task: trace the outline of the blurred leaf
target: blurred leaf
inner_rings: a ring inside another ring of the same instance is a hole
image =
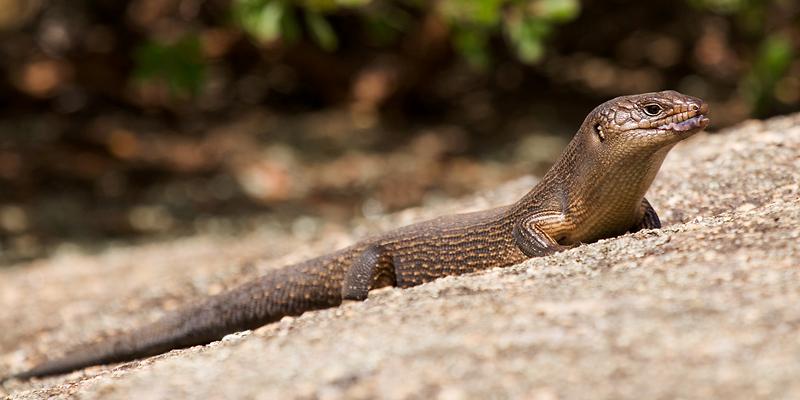
[[[488,66],[490,59],[487,47],[488,39],[487,35],[484,31],[477,29],[457,29],[454,35],[454,45],[457,51],[473,66],[479,68],[484,68]]]
[[[204,81],[206,65],[202,57],[200,42],[197,36],[188,36],[173,44],[165,44],[152,41],[144,44],[137,48],[134,56],[136,65],[134,75],[138,79],[147,81],[160,80],[168,84],[173,95],[186,94],[194,95],[198,92]]]
[[[305,9],[321,13],[334,11],[340,8],[352,8],[365,6],[372,2],[371,0],[305,0],[303,1],[295,1],[295,3]]]
[[[740,11],[746,4],[747,0],[689,0],[691,5],[698,8],[704,8],[712,11],[713,12],[724,14],[731,14]]]
[[[709,10],[714,13],[732,16],[739,27],[744,29],[751,34],[760,36],[763,32],[764,25],[766,21],[765,15],[766,9],[770,4],[774,4],[780,2],[775,0],[769,0],[765,1],[759,0],[690,0],[689,4],[699,9]]]
[[[758,115],[763,114],[774,100],[774,89],[776,84],[787,72],[793,58],[792,43],[786,38],[779,35],[770,35],[762,43],[752,69],[745,78],[742,86],[745,88],[745,96],[749,98],[755,114]]]
[[[286,11],[286,5],[284,2],[275,0],[237,0],[234,6],[234,14],[244,30],[261,42],[271,42],[281,38],[281,21],[283,16]]]
[[[281,20],[281,35],[283,40],[289,43],[294,43],[302,38],[302,29],[298,21],[296,12],[291,9],[287,9],[283,14]]]
[[[783,74],[791,61],[792,57],[792,47],[790,41],[781,36],[773,35],[766,39],[761,48],[756,64],[756,68],[759,74],[773,78],[775,78]]]
[[[382,3],[365,0],[236,0],[235,7],[237,18],[243,29],[262,42],[268,42],[280,39],[291,41],[299,39],[302,32],[293,9],[302,13],[307,31],[315,43],[327,51],[334,51],[339,45],[337,33],[325,15],[342,8],[363,9],[369,39],[378,46],[387,46],[408,30],[414,17],[407,14],[403,7],[424,9],[432,8],[448,21],[453,31],[452,42],[455,49],[473,66],[484,67],[490,63],[490,53],[487,48],[490,38],[505,30],[512,46],[520,59],[527,63],[535,63],[542,59],[545,53],[545,40],[554,25],[574,19],[580,11],[580,0],[441,0],[433,5],[429,2],[418,0],[404,0],[397,7],[390,2]]]
[[[544,54],[544,47],[542,41],[538,40],[528,40],[521,42],[517,43],[516,49],[519,57],[523,62],[528,63],[534,63],[540,61]]]
[[[333,0],[306,0],[301,3],[301,7],[311,11],[318,12],[322,12],[334,10],[337,6],[337,1]]]
[[[456,23],[466,23],[475,24],[483,26],[494,26],[498,24],[500,20],[504,0],[443,0],[440,4],[440,11],[447,19]]]
[[[474,21],[487,25],[491,25],[496,24],[499,20],[501,15],[503,0],[481,0],[479,1],[472,1],[472,3],[476,4],[475,10]],[[469,0],[463,0],[469,3]]]
[[[578,14],[580,10],[580,4],[578,0],[541,0],[535,3],[536,15],[542,18],[554,22],[566,22],[575,18]]]
[[[380,7],[376,7],[373,12],[368,13],[365,26],[370,43],[379,46],[387,46],[395,42],[400,35],[412,26],[414,18],[409,12],[399,7],[386,3],[382,3]]]
[[[544,38],[550,33],[550,24],[539,18],[517,15],[516,17],[508,19],[506,25],[507,32],[520,60],[526,63],[534,63],[539,61],[544,55]]]
[[[365,6],[373,2],[371,1],[373,0],[337,0],[336,2],[339,6],[344,7],[360,7]]]
[[[380,46],[387,46],[395,41],[400,34],[400,30],[396,28],[383,18],[373,18],[366,21],[367,36],[370,42],[370,44]]]
[[[338,46],[338,42],[335,31],[326,19],[320,14],[309,11],[305,13],[306,23],[315,42],[323,49],[329,51],[335,50]]]
[[[489,62],[489,53],[486,48],[490,36],[501,29],[505,31],[519,59],[527,63],[539,62],[545,54],[545,40],[554,25],[574,19],[580,11],[580,4],[578,0],[443,0],[440,9],[455,30],[454,39],[454,47],[473,65],[486,66]]]
[[[452,31],[452,44],[456,51],[472,66],[476,68],[486,68],[490,62],[490,56],[487,46],[491,30],[496,29],[500,22],[503,0],[442,0],[438,5],[438,11],[450,24]]]

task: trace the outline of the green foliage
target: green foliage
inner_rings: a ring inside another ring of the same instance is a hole
[[[690,4],[698,8],[704,8],[718,13],[727,14],[735,13],[741,11],[747,4],[751,2],[750,0],[690,0]]]
[[[522,61],[529,63],[533,63],[541,59],[544,54],[543,40],[550,30],[550,25],[539,19],[523,16],[510,20],[506,27],[508,34],[516,48],[517,54]]]
[[[173,95],[193,95],[198,92],[204,81],[206,65],[202,57],[199,39],[195,36],[187,36],[176,42],[170,44],[151,41],[139,46],[136,50],[134,55],[135,63],[134,78],[144,81],[154,81],[166,83]]]
[[[411,17],[400,10],[392,10],[389,12],[380,13],[367,18],[365,26],[368,38],[370,44],[380,47],[385,47],[395,42],[402,32],[404,32],[411,23]]]
[[[300,38],[302,29],[295,10],[299,10],[302,15],[302,19],[312,40],[323,49],[330,51],[335,50],[338,46],[337,36],[333,28],[325,17],[324,13],[332,12],[340,8],[360,7],[369,4],[372,0],[313,0],[301,1],[279,0],[236,0],[233,5],[233,15],[236,22],[249,34],[257,40],[263,43],[269,43],[281,40],[293,42]]]
[[[575,18],[580,11],[580,5],[578,0],[546,0],[535,3],[538,8],[537,14],[544,20],[556,23],[556,22],[561,23],[567,22]]]
[[[496,33],[503,32],[521,61],[528,63],[535,63],[541,60],[545,53],[545,40],[555,25],[573,20],[580,11],[579,0],[442,0],[440,11],[449,22],[455,32],[454,39],[455,48],[472,64],[478,66],[485,66],[491,59],[488,48],[489,38]]]
[[[765,10],[781,0],[689,0],[689,3],[696,8],[727,16],[732,17],[738,26],[754,35],[762,35],[765,21]]]
[[[742,84],[744,97],[748,99],[755,114],[759,115],[768,110],[774,97],[775,87],[779,80],[786,75],[793,58],[792,44],[787,38],[777,35],[772,35],[765,38],[761,45],[753,67],[749,73],[745,76]]]
[[[239,0],[234,3],[233,12],[235,19],[244,30],[260,42],[272,42],[284,36],[294,37],[296,31],[292,28],[287,33],[287,27],[294,27],[297,26],[292,15],[288,11],[288,5],[286,1],[272,0]]]
[[[307,0],[303,1],[297,1],[296,3],[304,8],[318,12],[326,12],[333,11],[339,8],[358,7],[364,6],[372,2],[372,0]]]
[[[437,3],[413,0],[379,1],[367,0],[235,0],[233,13],[238,24],[255,39],[267,43],[279,40],[293,41],[299,37],[301,29],[295,11],[301,15],[301,19],[311,39],[323,49],[331,51],[338,47],[338,35],[325,16],[343,9],[355,10],[364,16],[365,26],[376,35],[375,42],[381,44],[390,43],[395,36],[402,33],[412,25],[408,22],[410,18],[400,9],[407,7],[428,10],[432,7],[451,26],[453,47],[471,64],[479,67],[489,65],[491,58],[488,46],[491,38],[504,33],[520,59],[525,62],[534,63],[541,60],[545,52],[544,42],[554,26],[574,19],[580,11],[580,0],[442,0]]]
[[[750,59],[752,63],[750,71],[742,76],[739,85],[742,95],[750,104],[752,111],[755,116],[765,115],[766,111],[770,109],[775,98],[775,88],[779,81],[788,74],[794,55],[792,43],[785,35],[774,34],[765,34],[766,27],[766,10],[780,1],[776,0],[690,0],[691,4],[695,7],[731,17],[736,26],[758,43],[758,49]]]
[[[318,13],[310,11],[305,13],[305,20],[311,35],[315,42],[322,48],[329,51],[335,50],[338,45],[338,40],[334,30],[325,18],[325,17]]]
[[[456,47],[472,65],[485,66],[490,59],[487,48],[488,38],[502,30],[521,61],[528,63],[535,63],[541,60],[545,52],[544,42],[551,31],[554,25],[569,21],[576,17],[580,11],[580,3],[576,0],[442,0],[441,12],[455,29],[457,33],[455,40]]]
[[[485,29],[456,27],[454,30],[453,40],[453,44],[456,50],[472,65],[478,67],[484,67],[489,64],[490,58],[487,47],[489,36],[489,31]]]
[[[492,44],[503,37],[520,61],[531,64],[541,61],[546,56],[548,36],[559,26],[576,18],[581,11],[581,0],[439,0],[434,2],[423,0],[233,0],[231,10],[234,22],[255,40],[265,44],[292,43],[305,38],[328,52],[339,48],[341,38],[336,25],[331,22],[337,14],[348,13],[361,21],[361,27],[371,46],[386,47],[394,45],[398,39],[418,28],[421,15],[434,15],[449,26],[452,47],[470,64],[482,69],[492,63]],[[788,73],[794,55],[792,41],[783,36],[768,33],[764,16],[782,0],[685,0],[700,12],[720,14],[732,23],[737,32],[744,35],[753,50],[742,58],[752,69],[740,78],[739,86],[756,114],[771,108],[775,97],[775,87]],[[194,94],[202,84],[205,66],[196,37],[188,37],[174,44],[147,42],[136,51],[136,77],[146,80],[157,79],[166,82],[174,94]],[[760,43],[758,51],[752,47]]]

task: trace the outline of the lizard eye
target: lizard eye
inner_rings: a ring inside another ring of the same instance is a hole
[[[602,125],[598,123],[594,125],[594,129],[600,140],[600,141],[604,141],[605,140],[605,136]]]
[[[656,104],[649,104],[645,106],[644,107],[644,112],[649,116],[655,116],[659,114],[663,109],[660,105]]]

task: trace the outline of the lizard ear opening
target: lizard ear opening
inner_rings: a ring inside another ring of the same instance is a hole
[[[601,123],[600,125],[599,123],[594,125],[594,130],[598,136],[601,142],[605,140],[605,135]]]

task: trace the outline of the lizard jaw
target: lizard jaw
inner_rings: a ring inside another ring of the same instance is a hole
[[[692,117],[683,121],[675,122],[671,122],[667,124],[659,126],[658,129],[665,130],[669,130],[681,132],[684,132],[697,129],[697,130],[706,128],[710,121],[705,115],[701,114]]]
[[[707,103],[701,101],[700,104],[691,104],[689,112],[684,112],[667,119],[669,122],[661,124],[658,129],[692,134],[705,128],[709,125],[710,120],[706,115],[708,112],[709,108]]]

